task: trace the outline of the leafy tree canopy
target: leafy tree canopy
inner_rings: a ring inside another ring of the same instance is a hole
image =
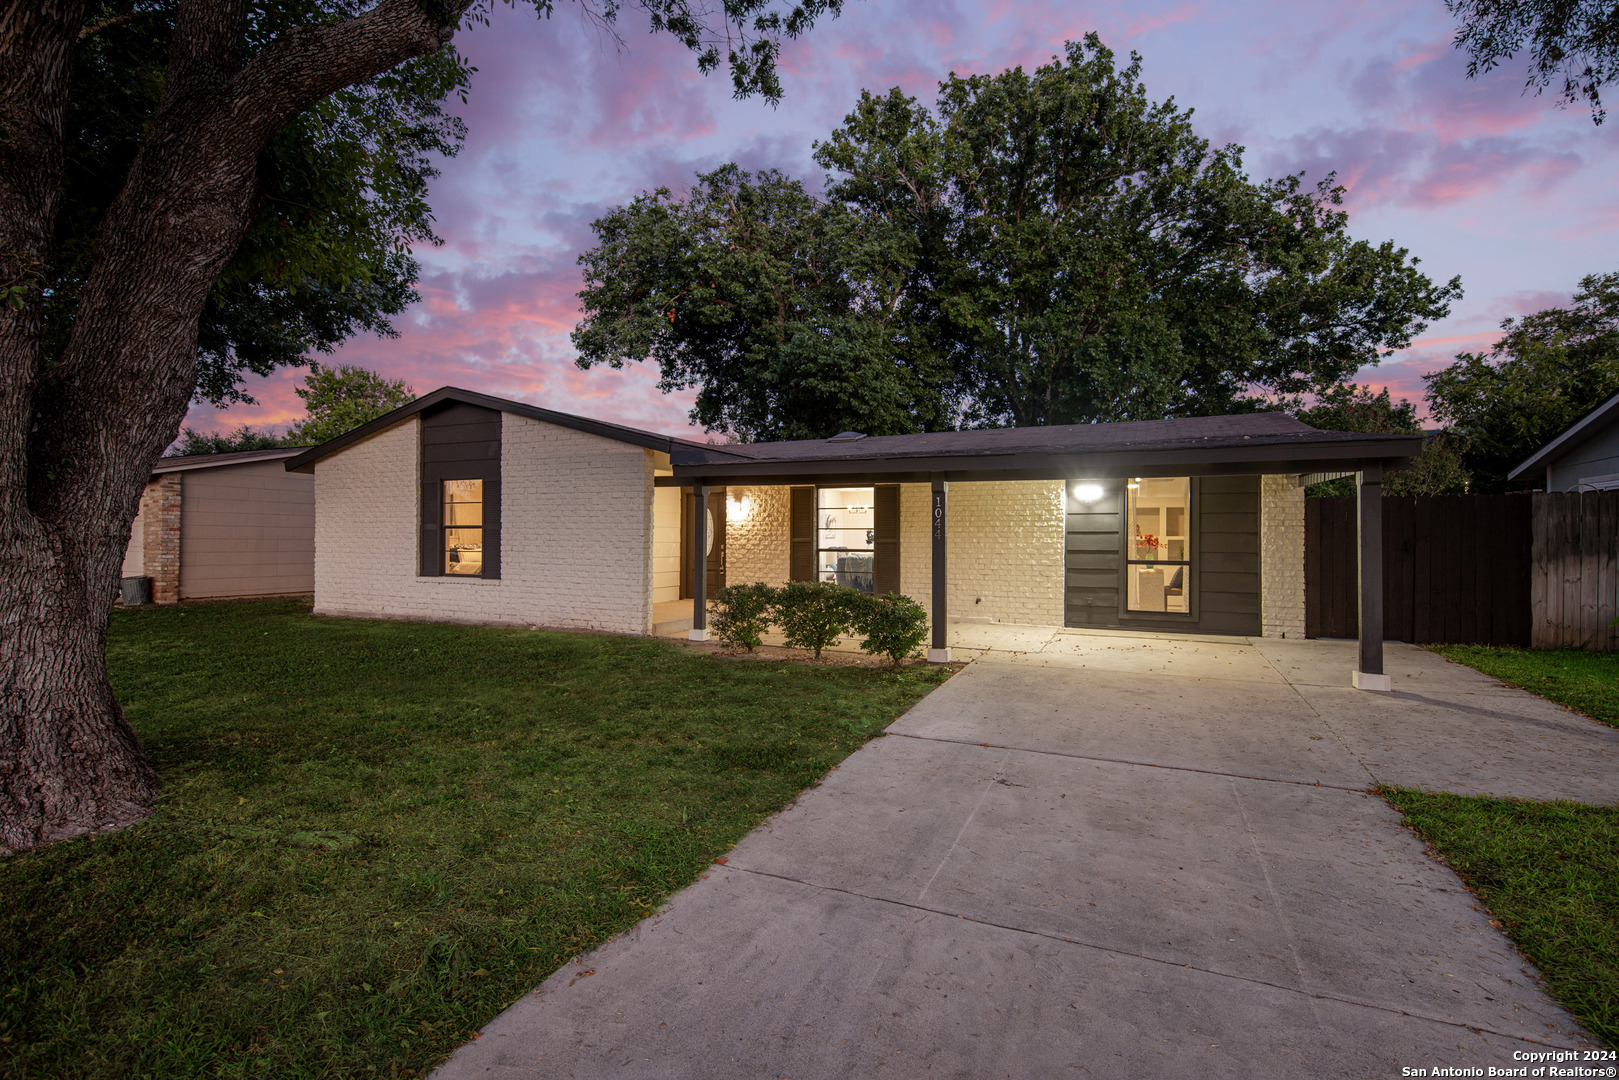
[[[1221,413],[1255,407],[1254,395],[1295,395],[1328,389],[1408,341],[1460,294],[1459,280],[1435,286],[1404,249],[1350,239],[1340,191],[1328,181],[1311,190],[1297,177],[1255,184],[1242,172],[1241,147],[1212,148],[1192,131],[1191,112],[1147,97],[1136,56],[1122,69],[1094,33],[1039,70],[944,80],[935,113],[896,90],[880,97],[867,93],[815,155],[828,174],[824,198],[779,172],[752,174],[731,165],[701,176],[689,195],[658,189],[596,221],[597,245],[582,256],[584,317],[574,335],[582,366],[656,360],[664,389],[697,388],[694,418],[708,428],[751,439],[825,436],[847,428],[881,434],[972,425],[1026,425]]]
[[[1363,386],[1343,385],[1328,390],[1307,406],[1293,403],[1298,418],[1318,429],[1373,434],[1425,434],[1416,417],[1415,406],[1408,400],[1393,401],[1387,387],[1375,393]],[[1386,478],[1382,493],[1392,496],[1465,494],[1470,480],[1463,466],[1456,440],[1441,433],[1428,434],[1420,453],[1403,469]],[[1344,477],[1311,485],[1305,490],[1308,496],[1353,496],[1355,489],[1354,478]]]
[[[180,440],[164,457],[176,457],[221,454],[302,445],[272,431],[261,430],[250,425],[244,425],[227,432],[220,433],[204,432],[189,428],[183,429]]]
[[[1394,403],[1387,387],[1375,393],[1367,387],[1345,383],[1319,395],[1312,404],[1295,408],[1297,418],[1317,429],[1372,434],[1422,434],[1422,429],[1416,418],[1415,406],[1404,398]]]
[[[1450,367],[1425,376],[1431,413],[1461,440],[1463,455],[1479,491],[1508,490],[1510,471],[1591,409],[1619,391],[1619,272],[1583,277],[1570,307],[1548,309],[1502,323],[1503,334],[1489,353],[1462,353]]]
[[[1606,116],[1600,94],[1602,87],[1619,74],[1619,7],[1610,0],[1446,0],[1447,9],[1462,22],[1454,43],[1469,54],[1468,76],[1472,78],[1527,49],[1529,56],[1529,74],[1524,88],[1541,92],[1561,81],[1560,100],[1564,103],[1588,100],[1594,122],[1600,125]]]
[[[334,367],[311,365],[311,370],[304,378],[305,385],[295,391],[305,403],[308,418],[289,427],[286,445],[316,445],[330,440],[414,400],[414,391],[401,380],[391,380],[358,365],[342,365]]]
[[[465,94],[471,70],[450,46],[324,98],[283,130],[260,157],[259,194],[253,224],[211,290],[199,327],[196,398],[217,403],[252,400],[239,385],[243,373],[266,375],[280,366],[296,365],[364,330],[393,337],[389,319],[414,300],[418,268],[408,245],[435,242],[426,184],[438,174],[433,161],[457,153],[466,128],[443,107],[450,94]],[[95,256],[100,221],[123,183],[164,89],[176,4],[121,0],[98,6],[74,69],[62,211],[57,223],[59,259],[47,270],[46,353],[58,353],[67,340],[81,287]],[[249,22],[250,51],[291,26],[323,15],[329,4],[274,5]]]

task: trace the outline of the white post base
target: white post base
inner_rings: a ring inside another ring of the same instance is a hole
[[[694,641],[705,641],[709,640],[709,632],[707,628],[701,629],[692,629],[688,631],[689,640]]]
[[[942,649],[936,648],[929,648],[927,651],[927,660],[931,663],[951,663],[951,649],[947,647]]]
[[[1392,691],[1391,677],[1386,674],[1370,674],[1357,671],[1352,672],[1352,686],[1360,690],[1375,691]]]

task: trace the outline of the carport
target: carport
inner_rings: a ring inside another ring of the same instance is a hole
[[[1206,568],[1194,558],[1199,536],[1214,536],[1201,511],[1242,477],[1287,476],[1297,485],[1310,476],[1354,474],[1357,484],[1359,647],[1350,682],[1359,689],[1389,690],[1383,655],[1381,488],[1383,475],[1420,452],[1420,437],[1320,431],[1282,413],[1024,428],[969,430],[875,437],[849,432],[824,440],[676,447],[670,454],[669,474],[656,477],[655,484],[690,489],[692,511],[687,516],[689,552],[712,552],[710,501],[720,489],[752,485],[788,486],[794,492],[793,521],[814,514],[815,503],[801,511],[798,493],[926,484],[929,579],[922,600],[931,609],[930,661],[951,661],[951,575],[968,568],[983,578],[986,567],[951,567],[949,555],[951,484],[1032,481],[1060,482],[1069,532],[1065,560],[1069,593],[1098,585],[1104,603],[1092,609],[1112,618],[1108,603],[1116,603],[1118,627],[1171,632],[1259,633],[1237,624],[1206,626],[1191,619],[1220,581],[1260,576],[1257,534],[1251,553],[1245,540],[1217,552],[1210,541]],[[1183,481],[1181,536],[1169,537],[1171,516],[1135,519],[1135,495],[1156,481]],[[1083,503],[1115,498],[1117,524],[1090,550],[1076,551],[1071,521],[1090,512]],[[702,559],[692,559],[688,568],[693,640],[706,640],[708,591],[713,569]],[[879,592],[899,589],[898,573],[883,572],[883,500],[874,494],[874,522],[869,585]],[[1068,626],[1086,625],[1071,603],[1064,621]],[[1162,522],[1156,533],[1143,529],[1140,520]],[[815,545],[793,530],[791,544]],[[794,578],[802,564],[794,547]],[[1075,566],[1089,556],[1098,564]],[[828,568],[823,581],[842,572]]]

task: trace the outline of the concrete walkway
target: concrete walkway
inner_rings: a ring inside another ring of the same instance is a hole
[[[727,859],[644,923],[563,969],[499,1018],[435,1074],[442,1080],[533,1077],[764,1078],[875,1077],[1401,1077],[1403,1068],[1522,1066],[1521,1054],[1595,1044],[1536,984],[1536,976],[1463,887],[1367,788],[1379,782],[1467,792],[1619,803],[1619,733],[1411,646],[1388,646],[1393,695],[1348,689],[1353,643],[1179,638],[962,625],[956,642],[974,661],[793,805],[744,839]]]

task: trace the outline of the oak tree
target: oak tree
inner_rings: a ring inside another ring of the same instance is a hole
[[[826,436],[848,427],[877,435],[964,425],[1032,425],[1222,413],[1255,407],[1256,395],[1298,395],[1337,385],[1447,313],[1460,282],[1432,283],[1405,249],[1351,238],[1340,190],[1329,180],[1310,188],[1297,176],[1256,183],[1243,172],[1240,146],[1213,147],[1194,132],[1191,111],[1148,97],[1137,55],[1121,66],[1093,33],[1038,70],[945,79],[934,110],[899,92],[865,94],[815,155],[829,174],[824,198],[780,173],[751,176],[732,166],[701,176],[689,195],[657,191],[597,221],[598,246],[585,253],[584,317],[575,333],[582,366],[656,360],[666,389],[697,388],[696,421],[743,438]]]
[[[157,779],[109,686],[102,648],[124,544],[150,469],[174,438],[198,384],[204,313],[256,223],[273,209],[276,140],[293,125],[333,123],[346,112],[332,96],[376,86],[403,63],[442,52],[465,21],[489,16],[493,0],[307,0],[275,4],[242,0],[190,0],[138,5],[109,16],[83,0],[17,0],[0,21],[0,286],[7,302],[0,306],[0,549],[8,572],[0,582],[0,854],[139,820],[150,806]],[[127,165],[76,249],[62,237],[69,167],[103,131],[70,127],[70,117],[87,115],[75,97],[77,67],[100,33],[163,12],[167,35],[154,87]],[[715,6],[678,0],[639,0],[654,29],[692,48],[703,72],[727,64],[736,92],[780,96],[775,63],[783,38],[800,35],[841,0],[726,0]],[[620,13],[620,0],[604,0],[594,13],[610,25]],[[224,344],[226,372],[250,334]],[[70,282],[71,299],[57,298],[62,281]],[[70,303],[65,319],[52,304]]]

